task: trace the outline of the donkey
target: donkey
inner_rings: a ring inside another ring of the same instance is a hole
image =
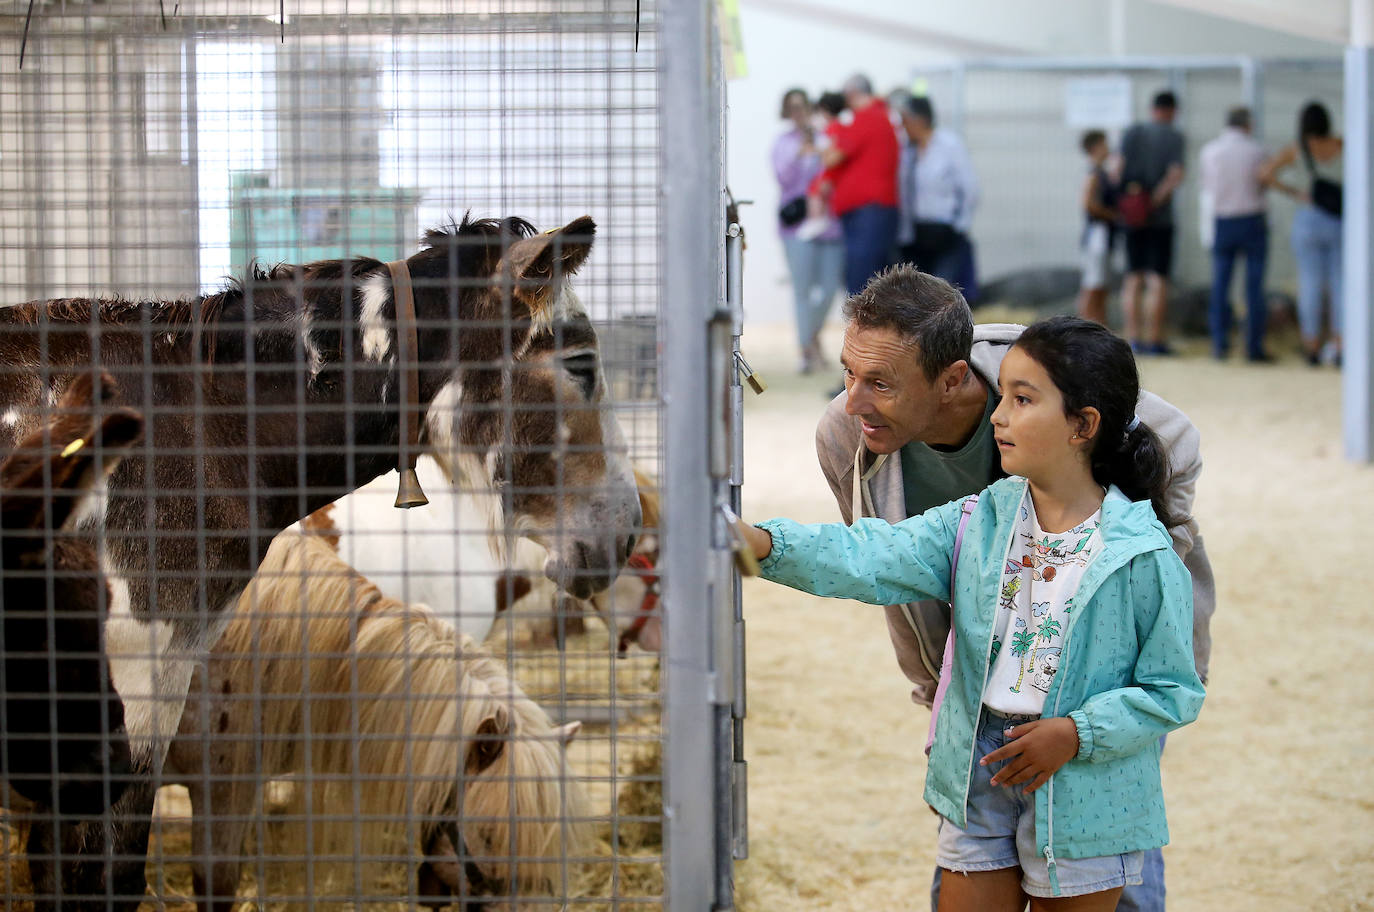
[[[58,847],[72,863],[62,877],[64,904],[107,908],[107,896],[132,907],[145,893],[141,848],[146,842],[156,773],[180,718],[194,663],[217,640],[231,607],[279,530],[401,462],[404,467],[426,445],[452,476],[501,492],[509,522],[550,549],[544,572],[573,594],[586,595],[610,585],[632,546],[640,510],[621,431],[605,402],[595,332],[567,282],[590,253],[595,224],[586,216],[541,236],[523,219],[478,220],[427,233],[425,249],[398,264],[363,258],[272,268],[208,297],[178,302],[66,299],[0,308],[0,443],[32,432],[43,403],[57,401],[75,375],[92,363],[107,368],[148,420],[147,450],[121,464],[108,480],[108,492],[79,527],[103,536],[102,572],[128,599],[114,601],[102,632],[123,714],[135,778],[108,817],[117,844],[106,869],[103,828],[36,820],[29,836],[39,912],[57,895],[57,878],[48,860]]]
[[[125,790],[131,766],[129,743],[123,732],[123,714],[101,647],[101,616],[121,595],[101,574],[97,550],[89,542],[72,538],[71,528],[121,459],[142,437],[144,421],[136,410],[110,406],[116,395],[111,377],[96,379],[87,371],[75,377],[56,406],[50,422],[26,435],[0,465],[0,593],[3,615],[4,758],[9,786],[26,800],[59,813],[96,816]]]
[[[320,537],[284,533],[274,543],[203,671],[196,674],[163,774],[191,791],[195,893],[208,899],[210,912],[231,912],[240,875],[240,858],[262,786],[271,778],[303,773],[306,781],[295,789],[298,818],[314,820],[315,888],[328,892],[328,880],[350,890],[358,880],[345,869],[347,859],[373,860],[414,851],[423,860],[417,891],[428,904],[447,904],[449,891],[464,899],[546,897],[557,888],[559,863],[585,843],[589,822],[581,789],[566,769],[564,751],[581,723],[558,726],[520,689],[500,662],[426,608],[388,597],[339,558]]]

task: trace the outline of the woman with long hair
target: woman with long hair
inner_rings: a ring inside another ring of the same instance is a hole
[[[1341,166],[1343,139],[1333,132],[1330,114],[1322,103],[1314,101],[1305,104],[1299,116],[1297,141],[1281,151],[1262,172],[1262,181],[1299,201],[1291,231],[1291,242],[1298,266],[1297,308],[1305,358],[1314,367],[1324,360],[1339,365],[1341,354],[1342,303],[1342,199]],[[1309,178],[1306,185],[1285,183],[1279,177],[1280,172],[1301,160]]]

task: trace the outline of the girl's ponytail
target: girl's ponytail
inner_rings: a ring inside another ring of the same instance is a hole
[[[1065,414],[1072,416],[1091,406],[1099,412],[1100,424],[1091,454],[1091,468],[1094,479],[1104,486],[1116,484],[1130,500],[1149,500],[1157,517],[1167,528],[1186,522],[1187,516],[1174,516],[1164,502],[1169,474],[1169,459],[1157,434],[1134,416],[1139,393],[1139,378],[1132,352],[1126,342],[1099,324],[1071,316],[1056,316],[1030,325],[1014,343],[1044,368],[1064,399]]]
[[[1124,433],[1119,447],[1112,447],[1103,439],[1093,452],[1093,476],[1101,484],[1116,484],[1128,498],[1134,501],[1148,499],[1161,523],[1169,529],[1186,521],[1187,517],[1176,517],[1168,509],[1165,496],[1169,474],[1168,455],[1155,432],[1143,423]]]

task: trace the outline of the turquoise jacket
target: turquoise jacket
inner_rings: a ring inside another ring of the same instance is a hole
[[[1102,503],[1101,546],[1083,573],[1064,635],[1061,664],[1046,696],[1045,717],[1069,716],[1078,728],[1080,751],[1035,793],[1037,846],[1057,883],[1054,857],[1087,858],[1159,847],[1168,842],[1157,742],[1162,735],[1195,719],[1205,696],[1192,653],[1192,591],[1190,577],[1147,501],[1132,502],[1113,486]],[[932,598],[951,599],[950,563],[963,501],[956,501],[894,525],[879,519],[862,519],[852,524],[804,525],[781,519],[758,524],[773,535],[773,551],[761,564],[764,577],[810,593],[886,605]],[[953,588],[954,620],[957,631],[954,677],[939,714],[926,780],[925,800],[943,816],[962,827],[973,766],[974,733],[988,671],[1003,563],[1010,549],[1026,480],[1009,476],[985,490],[969,518]]]

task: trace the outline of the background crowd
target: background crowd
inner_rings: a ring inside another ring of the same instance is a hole
[[[972,226],[980,186],[962,138],[939,124],[932,100],[900,89],[878,98],[866,76],[855,74],[835,93],[823,93],[814,105],[803,88],[789,89],[783,97],[782,115],[789,125],[773,144],[772,161],[780,192],[779,226],[792,279],[801,371],[808,373],[827,364],[817,340],[841,280],[849,295],[858,292],[872,275],[895,262],[908,262],[959,287],[972,305],[980,298]],[[1212,250],[1212,277],[1208,316],[1213,356],[1228,359],[1235,330],[1230,288],[1238,257],[1245,259],[1243,336],[1238,347],[1251,363],[1274,360],[1265,343],[1268,307],[1264,284],[1269,242],[1265,195],[1273,189],[1299,201],[1290,234],[1298,272],[1296,306],[1304,356],[1311,365],[1340,363],[1341,183],[1342,142],[1324,105],[1313,100],[1300,110],[1293,142],[1272,153],[1252,137],[1250,111],[1233,107],[1198,157],[1204,243]],[[1115,261],[1125,257],[1120,283],[1121,332],[1139,355],[1173,355],[1168,337],[1170,282],[1176,244],[1175,195],[1186,179],[1185,138],[1174,124],[1180,102],[1170,91],[1155,95],[1148,118],[1125,129],[1114,149],[1106,130],[1088,130],[1080,140],[1089,167],[1081,193],[1084,226],[1080,238],[1081,286],[1077,306],[1080,315],[1106,324],[1110,290],[1117,284]]]

